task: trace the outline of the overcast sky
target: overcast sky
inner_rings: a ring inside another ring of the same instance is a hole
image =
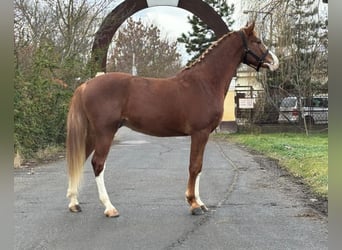
[[[191,26],[187,21],[187,16],[192,15],[192,13],[180,8],[174,7],[162,6],[154,7],[145,9],[136,13],[133,17],[136,18],[141,18],[147,21],[152,22],[158,26],[163,34],[175,39],[185,32],[191,30]],[[234,19],[238,18],[237,9],[237,5],[236,7]],[[234,2],[240,2],[231,0],[229,3],[230,4]],[[233,26],[232,29],[238,29],[238,27]]]
[[[161,31],[162,36],[166,37],[170,40],[175,41],[181,34],[191,30],[191,26],[187,20],[187,16],[192,15],[192,13],[180,8],[175,7],[163,6],[159,6],[157,7],[153,7],[142,10],[133,15],[134,20],[140,18],[144,21],[155,24]],[[183,65],[188,61],[189,57],[185,51],[185,48],[183,44],[179,44],[179,50],[183,57]],[[239,28],[234,26],[229,28],[234,30]],[[230,4],[236,1],[229,1],[229,5]],[[235,13],[238,13],[236,5]],[[236,19],[237,14],[235,14],[234,19]]]
[[[133,18],[140,18],[144,21],[151,22],[158,26],[161,30],[162,34],[167,36],[171,39],[175,39],[181,35],[181,33],[189,31],[191,28],[190,24],[187,21],[187,15],[193,15],[189,12],[180,8],[175,7],[161,6],[153,7],[142,10],[133,15]],[[236,30],[245,25],[248,20],[248,15],[243,14],[243,8],[241,5],[242,0],[226,0],[230,6],[234,2],[235,8],[233,18],[235,21],[233,27],[229,27],[233,30]],[[320,4],[320,8],[327,8],[327,4]],[[119,4],[124,0],[118,0],[115,4]]]

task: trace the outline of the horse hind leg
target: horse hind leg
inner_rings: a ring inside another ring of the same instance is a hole
[[[98,188],[99,198],[102,203],[105,207],[105,209],[104,214],[108,217],[117,217],[119,216],[119,212],[118,211],[113,205],[110,200],[107,192],[106,189],[104,181],[104,177],[105,163],[102,172],[96,177],[95,178],[97,185]]]
[[[93,167],[94,172],[100,200],[105,207],[104,214],[108,217],[118,217],[119,213],[116,208],[112,205],[106,189],[104,179],[105,163],[115,132],[108,133],[102,134],[96,138],[95,151],[91,162]]]
[[[83,211],[82,210],[80,204],[79,206],[78,195],[78,190],[77,185],[75,185],[70,179],[69,181],[69,185],[67,193],[67,196],[70,200],[70,202],[68,206],[70,211],[75,213]],[[93,151],[94,149],[94,138],[92,134],[93,133],[88,133],[86,140],[85,157],[85,161]]]
[[[82,210],[79,204],[78,197],[77,199],[78,193],[77,188],[72,185],[70,181],[69,182],[69,186],[67,192],[67,197],[68,197],[70,201],[68,207],[70,212],[76,212],[74,213],[81,212]]]

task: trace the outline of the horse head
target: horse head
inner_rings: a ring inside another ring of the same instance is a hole
[[[244,63],[254,68],[258,71],[260,67],[269,69],[272,71],[276,70],[279,66],[279,61],[276,55],[267,49],[265,45],[262,42],[260,38],[259,38],[254,30],[255,22],[253,22],[249,25],[248,25],[240,30],[239,33],[243,42],[244,50],[243,59],[243,63]]]

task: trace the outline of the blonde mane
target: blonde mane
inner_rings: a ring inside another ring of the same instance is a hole
[[[183,71],[191,68],[204,60],[207,55],[208,54],[216,47],[226,38],[232,34],[234,32],[230,32],[226,34],[225,34],[220,38],[212,43],[201,55],[200,57],[199,57],[193,62],[189,65],[184,68]]]

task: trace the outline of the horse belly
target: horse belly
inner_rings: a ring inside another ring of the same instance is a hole
[[[186,128],[186,123],[182,117],[182,115],[179,111],[179,109],[173,108],[161,103],[150,103],[146,100],[145,103],[137,106],[133,105],[131,106],[130,110],[124,118],[123,116],[123,125],[128,127],[136,131],[155,136],[165,137],[168,136],[181,136],[188,135],[188,132]]]
[[[146,116],[142,117],[135,117],[131,117],[133,118],[125,117],[123,121],[123,125],[132,129],[132,130],[154,136],[164,137],[173,136],[181,136],[188,135],[187,133],[177,120],[167,119],[160,117],[150,117]]]

